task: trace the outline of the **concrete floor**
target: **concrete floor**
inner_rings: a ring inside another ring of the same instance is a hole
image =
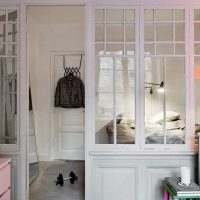
[[[85,192],[84,193],[85,175],[85,165],[84,161],[50,161],[46,162],[39,162],[39,175],[34,182],[30,185],[30,189],[29,198],[31,200],[84,200]],[[56,187],[55,180],[56,180],[59,173],[63,173],[63,176],[68,176],[69,172],[73,170],[78,177],[78,181],[73,184],[66,180],[63,187],[57,186]]]

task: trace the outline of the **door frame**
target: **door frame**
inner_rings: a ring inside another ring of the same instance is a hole
[[[20,51],[21,57],[20,56],[22,68],[25,70],[26,76],[25,74],[25,79],[22,85],[25,90],[24,94],[26,101],[26,108],[24,108],[26,115],[25,121],[22,122],[26,124],[26,130],[23,138],[21,137],[22,143],[21,150],[23,158],[21,160],[21,165],[23,166],[20,171],[21,173],[21,177],[25,177],[23,181],[20,185],[21,185],[20,191],[22,200],[29,200],[29,169],[28,156],[29,144],[28,140],[29,120],[28,114],[29,110],[28,108],[29,96],[29,73],[28,54],[27,29],[28,31],[27,18],[27,13],[28,7],[35,6],[84,6],[85,10],[85,42],[84,40],[85,48],[85,93],[86,91],[85,98],[85,102],[87,101],[87,81],[86,77],[87,67],[91,61],[91,57],[88,56],[91,49],[88,44],[88,41],[91,39],[88,28],[88,24],[93,24],[87,22],[91,21],[91,5],[82,0],[78,0],[74,2],[71,0],[66,1],[63,1],[55,3],[38,3],[40,2],[23,4],[20,5],[21,15],[20,21],[21,35],[21,39],[20,43],[21,47]],[[87,160],[89,147],[88,149],[87,145],[88,143],[86,133],[84,138],[85,145],[84,149],[85,153],[85,199],[88,199],[89,193],[88,187],[89,183],[87,179],[88,164]],[[86,124],[87,117],[86,113],[89,106],[85,103],[85,133],[87,130]],[[53,136],[51,131],[51,141],[51,146],[50,151],[51,159],[53,158],[52,139]]]

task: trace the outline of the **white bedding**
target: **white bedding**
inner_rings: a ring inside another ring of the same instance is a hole
[[[184,142],[184,136],[185,124],[184,120],[180,119],[180,114],[176,112],[171,111],[167,111],[166,114],[166,140],[167,144],[183,144]],[[145,143],[148,144],[163,144],[164,142],[164,132],[163,117],[163,113],[158,113],[149,120],[150,121],[145,122]],[[117,143],[120,144],[126,144],[135,143],[135,123],[133,119],[127,119],[126,116],[123,120],[123,116],[121,113],[122,120],[120,120],[116,127],[117,135]],[[110,123],[106,128],[110,143],[113,143],[113,123]]]

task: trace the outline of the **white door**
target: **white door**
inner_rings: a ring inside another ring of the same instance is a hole
[[[53,143],[55,154],[55,159],[81,160],[84,160],[84,108],[66,108],[56,107],[55,108],[53,104],[52,115],[52,124],[54,124],[53,129],[54,135],[54,139]],[[58,81],[58,80],[64,76],[63,61],[63,55],[65,53],[66,65],[71,66],[75,66],[79,65],[80,57],[78,52],[64,52],[60,53],[52,54],[53,71],[52,69],[53,74],[52,74],[54,82],[52,90],[54,95]],[[84,80],[84,59],[81,65],[81,79]],[[70,54],[76,54],[73,56]]]

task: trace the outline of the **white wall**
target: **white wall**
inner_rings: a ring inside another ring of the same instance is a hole
[[[37,147],[38,152],[39,160],[49,160],[51,156],[51,108],[54,101],[52,100],[54,92],[55,91],[51,91],[51,80],[50,76],[51,72],[51,53],[57,51],[84,51],[84,7],[72,6],[59,7],[59,6],[53,7],[52,6],[39,7],[30,7],[28,11],[29,40],[29,54],[30,75],[32,90],[33,102],[33,106],[35,114],[35,118]],[[84,66],[81,67],[82,73],[81,77],[84,81]]]

